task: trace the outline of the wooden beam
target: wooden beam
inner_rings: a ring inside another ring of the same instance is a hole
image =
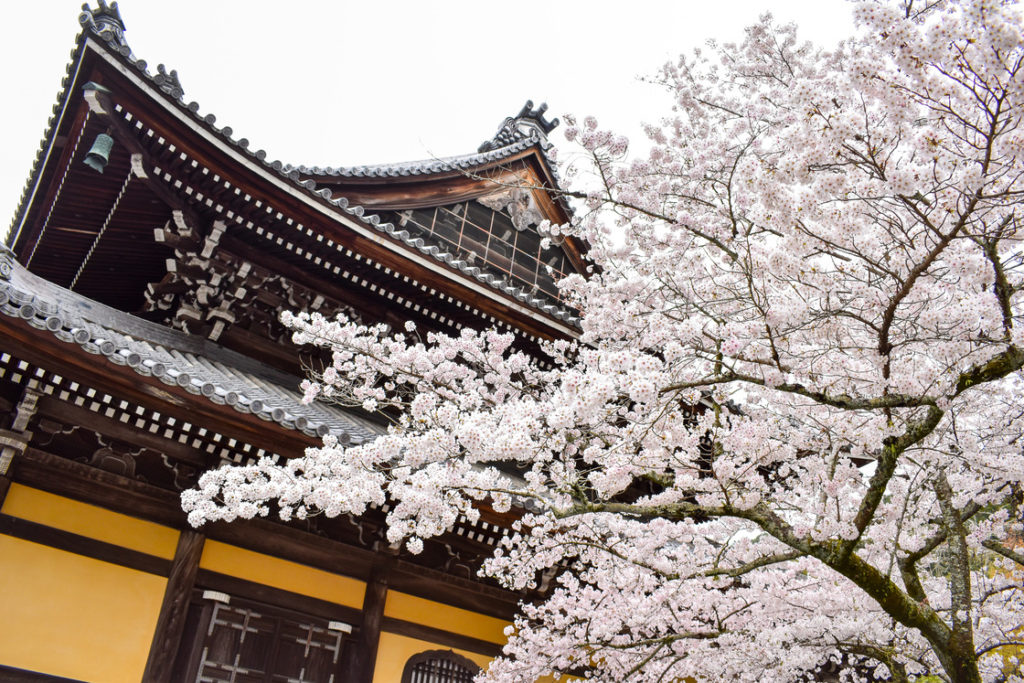
[[[42,396],[38,401],[37,413],[54,419],[65,425],[77,425],[111,438],[165,454],[177,460],[183,461],[204,468],[210,466],[212,458],[207,458],[204,453],[172,439],[167,439],[90,410],[50,396]]]
[[[199,569],[195,582],[197,587],[219,591],[234,596],[267,604],[327,620],[336,620],[351,624],[355,628],[361,628],[362,618],[360,611],[351,607],[273,587],[205,569]]]
[[[171,562],[163,558],[34,522],[0,513],[0,533],[61,550],[141,571],[162,576],[168,576]]]
[[[410,562],[400,561],[392,572],[389,583],[391,589],[439,602],[511,622],[518,611],[519,595],[503,589],[421,567]]]
[[[321,293],[326,297],[340,303],[350,305],[358,310],[372,312],[380,310],[388,305],[388,301],[385,297],[370,294],[361,288],[338,285],[339,279],[329,279],[325,270],[291,264],[269,252],[252,246],[238,238],[226,234],[220,241],[220,251],[230,254],[235,259],[249,262],[270,272],[277,273],[286,279],[307,289]],[[339,254],[334,259],[337,265],[348,265],[351,261]],[[358,268],[360,264],[353,262],[352,269]]]
[[[385,558],[375,565],[367,584],[362,610],[363,621],[354,653],[350,679],[358,683],[372,683],[378,651],[381,628],[388,587],[388,579],[393,559]]]
[[[175,656],[178,652],[185,625],[187,611],[191,594],[194,587],[205,538],[203,535],[191,530],[185,530],[180,534],[155,631],[143,677],[145,683],[170,683]]]
[[[84,681],[56,676],[42,673],[8,666],[0,664],[0,679],[6,683],[85,683]]]
[[[253,519],[230,522],[217,522],[208,524],[203,528],[209,538],[265,554],[304,564],[330,572],[358,578],[365,581],[371,573],[372,567],[377,556],[371,551],[300,530],[268,519]]]
[[[253,519],[228,523],[220,522],[208,525],[206,532],[209,538],[316,567],[327,571],[351,576],[369,581],[380,558],[378,553],[263,519]],[[446,604],[511,621],[517,611],[519,595],[502,589],[404,561],[398,560],[389,572],[388,582],[389,588]]]
[[[112,134],[120,144],[124,145],[130,153],[140,155],[142,161],[144,175],[138,175],[151,191],[171,209],[179,210],[193,229],[202,232],[200,217],[191,206],[168,187],[161,178],[154,177],[153,171],[154,163],[149,153],[139,142],[130,126],[117,111],[108,93],[96,91],[95,96],[104,111],[96,111],[96,116],[107,124]]]
[[[11,484],[11,480],[9,476],[4,475],[0,475],[0,509],[2,509],[6,496]]]
[[[187,528],[186,514],[181,510],[179,495],[155,486],[64,458],[30,447],[15,463],[13,480],[18,483],[102,507],[176,528]]]
[[[380,178],[375,178],[376,183],[371,185],[356,179],[332,177],[313,177],[319,187],[326,187],[332,190],[334,196],[345,196],[352,205],[357,205],[373,210],[400,210],[437,207],[487,196],[508,187],[532,187],[537,183],[520,160],[513,160],[505,166],[473,172],[456,171],[420,177],[412,176],[401,176],[401,181],[382,185]]]

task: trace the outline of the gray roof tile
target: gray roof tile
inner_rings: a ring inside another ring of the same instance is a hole
[[[506,158],[536,145],[543,151],[546,147],[538,135],[518,140],[502,148],[485,152],[406,162],[344,167],[311,167],[303,166],[287,167],[303,174],[348,178],[385,178],[415,176],[466,170],[497,160]]]
[[[11,263],[10,273],[0,280],[0,313],[24,320],[34,327],[51,332],[61,340],[81,346],[84,351],[105,357],[113,364],[129,366],[140,375],[156,377],[168,385],[179,386],[191,393],[221,405],[230,405],[240,412],[254,414],[263,419],[314,437],[332,434],[355,443],[371,440],[386,430],[363,417],[324,403],[303,404],[297,388],[299,379],[207,341],[124,313],[60,287],[29,272],[17,263]],[[13,261],[5,251],[0,251],[0,260]]]

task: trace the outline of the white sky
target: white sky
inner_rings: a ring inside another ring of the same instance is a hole
[[[414,1],[290,0],[122,0],[119,7],[127,28],[126,37],[136,56],[146,60],[152,73],[161,62],[178,71],[188,101],[198,101],[201,114],[215,113],[218,126],[228,125],[274,159],[298,165],[340,166],[410,160],[472,152],[529,99],[550,104],[549,115],[593,114],[603,123],[635,138],[641,121],[656,121],[669,110],[667,96],[637,78],[654,73],[661,64],[714,38],[722,42],[740,40],[743,28],[765,11],[800,25],[800,36],[828,46],[852,33],[851,7],[842,0],[618,0]],[[0,233],[6,233],[40,142],[74,44],[82,0],[35,0],[2,4],[8,28],[0,47],[4,67],[3,152],[0,156]],[[566,147],[558,129],[551,140]]]

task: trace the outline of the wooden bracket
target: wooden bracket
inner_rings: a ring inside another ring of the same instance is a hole
[[[35,413],[40,396],[36,391],[26,390],[14,410],[13,420],[10,429],[0,430],[0,476],[6,476],[15,457],[25,452],[32,435],[27,429],[30,420]]]

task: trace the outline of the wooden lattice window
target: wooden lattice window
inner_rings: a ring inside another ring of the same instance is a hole
[[[520,230],[516,228],[507,212],[498,212],[472,201],[450,207],[440,207],[433,209],[419,209],[385,215],[402,229],[457,256],[470,264],[509,278],[513,284],[533,293],[540,292],[555,300],[561,297],[554,283],[570,272],[570,265],[562,248],[551,243],[546,250],[541,248],[541,237],[534,229]]]
[[[401,683],[470,683],[481,670],[474,662],[451,651],[434,650],[418,654],[409,659],[404,669]]]
[[[230,604],[221,602],[207,603],[201,621],[189,674],[185,680],[196,683],[340,683],[341,658],[343,647],[342,632],[329,629],[327,624],[318,619],[232,598]]]

